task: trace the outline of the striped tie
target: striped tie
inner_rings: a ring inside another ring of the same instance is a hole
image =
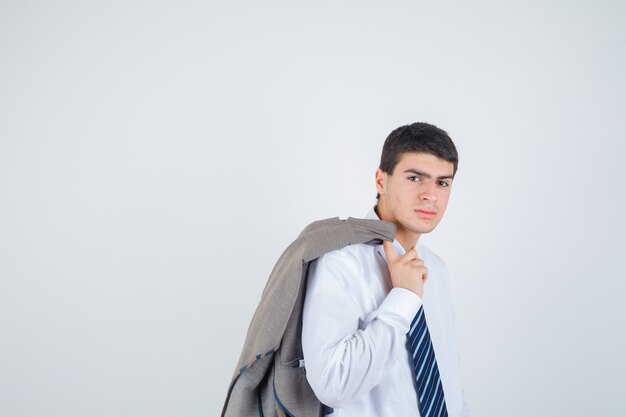
[[[422,417],[447,417],[448,415],[444,395],[434,351],[426,323],[423,306],[422,306],[416,315],[411,325],[411,328],[408,334],[408,344],[412,359],[415,372],[419,410]]]

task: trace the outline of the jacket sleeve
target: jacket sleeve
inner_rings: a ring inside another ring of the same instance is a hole
[[[302,342],[307,378],[315,394],[322,403],[335,408],[341,407],[357,399],[378,384],[392,364],[401,358],[406,349],[406,336],[411,322],[422,303],[420,297],[407,289],[393,288],[380,305],[372,310],[371,296],[363,290],[362,275],[358,260],[341,251],[332,251],[310,264],[303,314]]]

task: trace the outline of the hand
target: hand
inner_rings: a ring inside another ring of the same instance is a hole
[[[383,241],[383,245],[387,259],[388,267],[390,272],[392,284],[394,288],[404,288],[416,293],[421,299],[423,296],[423,286],[428,276],[428,271],[424,264],[423,260],[419,258],[417,251],[413,248],[406,252],[404,255],[400,256],[395,249],[390,241]]]

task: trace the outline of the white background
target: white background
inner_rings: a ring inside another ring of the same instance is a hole
[[[461,155],[449,210],[439,228],[423,240],[446,260],[452,276],[464,382],[473,416],[624,416],[626,313],[621,309],[626,291],[624,280],[626,93],[626,2],[614,1],[423,2],[381,1],[4,1],[0,1],[0,417],[211,416],[219,414],[251,317],[271,268],[283,250],[310,221],[330,217],[363,217],[375,201],[374,174],[384,139],[394,127],[416,121],[432,122],[450,133]]]

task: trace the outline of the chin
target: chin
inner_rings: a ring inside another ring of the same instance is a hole
[[[402,227],[414,233],[420,234],[424,234],[432,232],[436,227],[438,223],[429,223],[425,224],[421,223],[403,222]]]
[[[430,232],[434,229],[432,228],[418,227],[414,227],[412,226],[407,228],[405,229],[407,229],[413,233],[420,234],[425,234]]]
[[[435,229],[436,225],[430,225],[425,227],[423,226],[421,227],[417,227],[411,230],[415,231],[414,232],[422,234],[426,234],[431,232]]]

